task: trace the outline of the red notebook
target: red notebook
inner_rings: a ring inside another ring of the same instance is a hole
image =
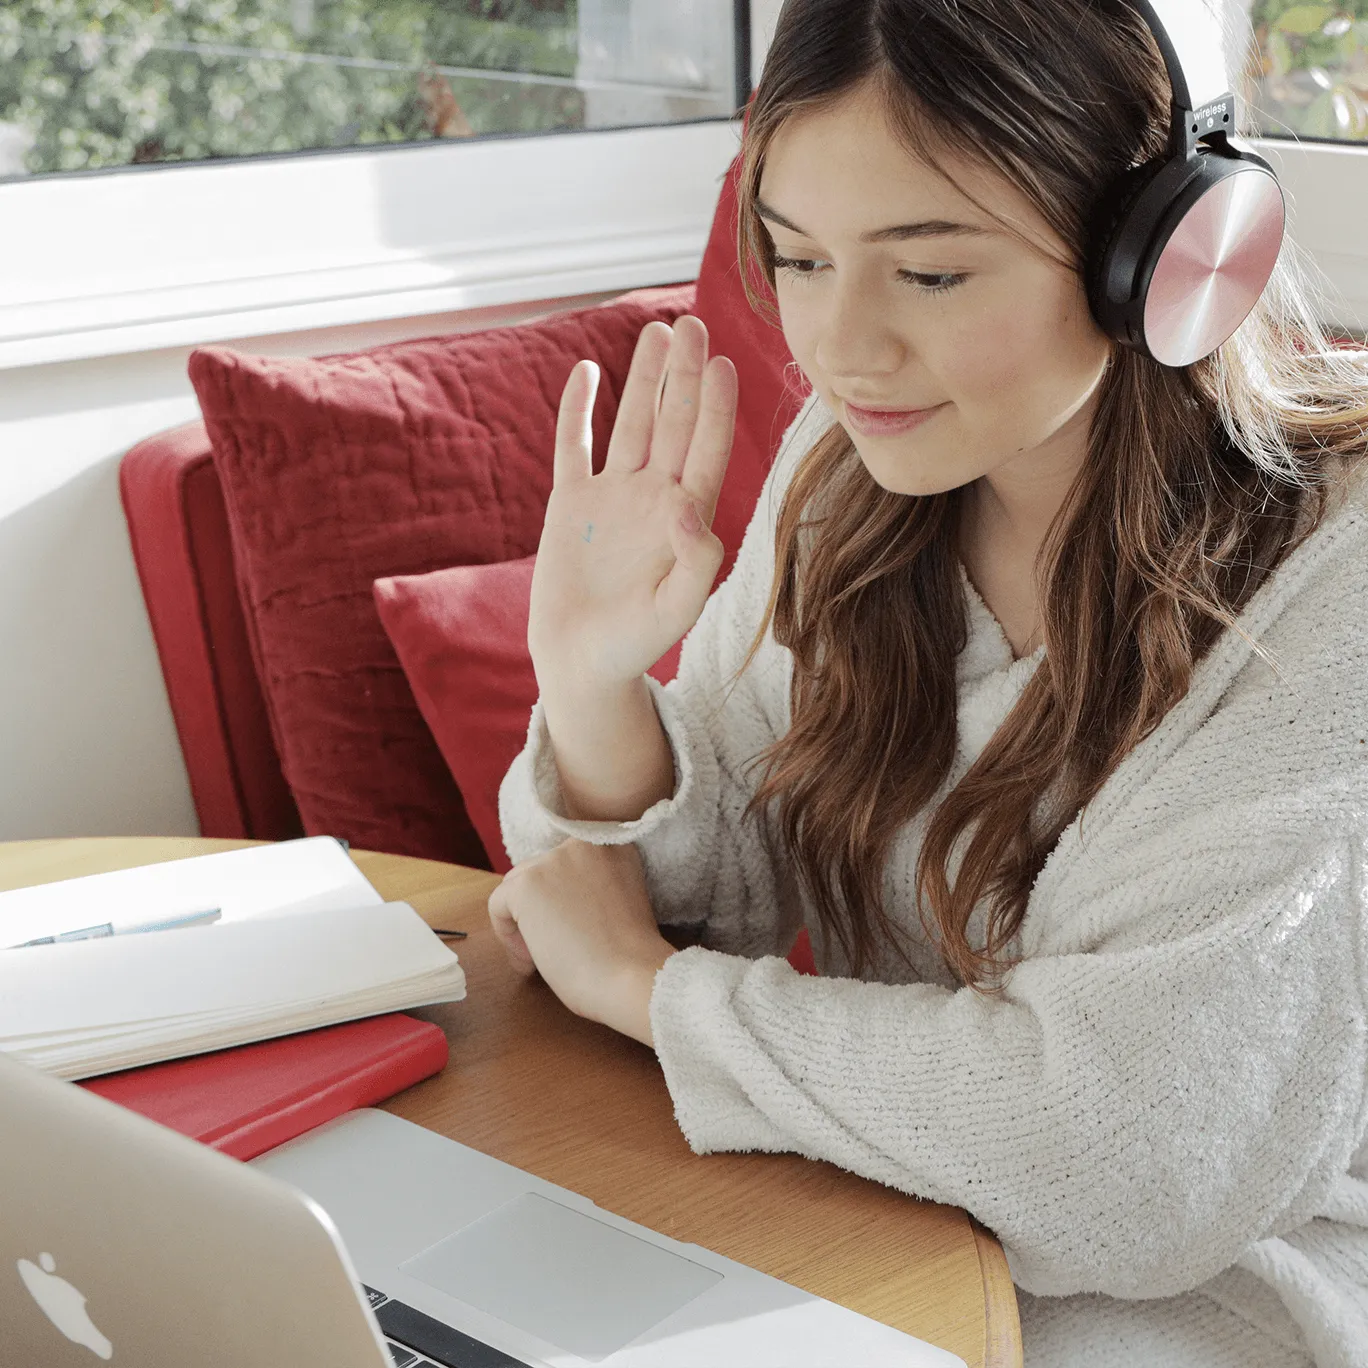
[[[241,1160],[250,1159],[350,1109],[376,1104],[443,1069],[448,1057],[448,1043],[441,1029],[398,1012],[97,1077],[80,1086]]]

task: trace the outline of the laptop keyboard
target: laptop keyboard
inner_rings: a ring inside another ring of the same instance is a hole
[[[384,1336],[396,1368],[530,1368],[524,1361],[513,1357],[372,1288],[362,1285]]]

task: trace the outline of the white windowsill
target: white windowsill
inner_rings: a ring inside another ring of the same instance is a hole
[[[15,269],[0,271],[0,369],[295,331],[618,291],[696,278],[726,169],[740,144],[740,124],[721,120],[679,125],[130,171],[0,184],[0,261]]]
[[[696,278],[724,173],[740,142],[739,122],[714,122],[163,168],[0,184],[0,369],[298,331],[609,293]],[[1326,321],[1363,331],[1368,322],[1368,147],[1260,141],[1253,145],[1276,165],[1290,195],[1293,233],[1332,281]]]

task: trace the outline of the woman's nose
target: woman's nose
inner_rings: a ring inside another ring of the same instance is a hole
[[[907,362],[908,348],[906,342],[890,324],[880,303],[866,291],[839,285],[829,293],[829,310],[820,321],[814,359],[823,372],[834,380],[864,379],[897,373]]]

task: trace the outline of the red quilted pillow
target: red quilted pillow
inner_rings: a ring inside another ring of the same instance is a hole
[[[376,606],[423,714],[462,793],[467,812],[496,873],[510,869],[498,821],[497,796],[502,779],[526,741],[529,716],[539,693],[526,642],[534,555],[497,565],[457,567],[428,574],[379,579],[374,586]],[[663,683],[675,677],[681,644],[676,644],[649,672]]]
[[[456,786],[426,725],[375,610],[371,587],[376,578],[516,559],[536,550],[550,486],[556,412],[565,380],[578,359],[592,356],[604,371],[594,418],[596,454],[601,463],[637,336],[654,318],[670,322],[693,306],[695,289],[692,285],[646,291],[532,324],[386,346],[357,354],[308,359],[261,358],[215,347],[194,352],[189,368],[211,438],[229,517],[244,612],[282,766],[308,832],[342,836],[360,847],[489,867]]]

